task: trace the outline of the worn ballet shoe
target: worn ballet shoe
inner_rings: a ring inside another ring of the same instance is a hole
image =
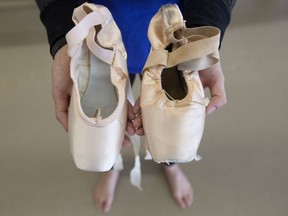
[[[69,110],[68,129],[71,152],[76,166],[80,169],[88,171],[107,171],[111,169],[119,156],[124,138],[127,118],[127,97],[126,89],[129,84],[126,62],[127,55],[122,41],[121,34],[111,14],[107,8],[103,6],[87,3],[85,3],[74,10],[73,19],[75,26],[66,36],[68,47],[68,53],[71,58],[71,63],[70,68],[73,85]]]
[[[219,61],[218,47],[219,45],[220,32],[218,28],[208,26],[196,28],[186,28],[182,15],[177,5],[168,4],[161,7],[151,20],[148,31],[148,35],[151,45],[151,51],[148,57],[142,73],[141,100],[142,120],[146,136],[146,143],[153,160],[159,163],[168,163],[172,162],[181,163],[189,162],[195,159],[200,159],[197,152],[203,133],[205,121],[205,108],[208,102],[205,98],[203,87],[197,71],[210,67]]]

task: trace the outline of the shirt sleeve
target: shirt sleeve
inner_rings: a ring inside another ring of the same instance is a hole
[[[66,42],[65,36],[68,32],[68,31],[74,27],[74,22],[73,24],[72,18],[73,10],[82,3],[82,1],[74,0],[36,0],[37,5],[40,11],[40,18],[42,22],[46,29],[48,40],[50,47],[50,52],[53,58],[56,53]]]
[[[220,45],[225,33],[225,31],[230,22],[231,14],[237,0],[183,0],[182,5],[182,10],[183,16],[186,21],[186,26],[192,28],[192,27],[207,26],[213,26],[219,28],[221,32],[220,41]]]

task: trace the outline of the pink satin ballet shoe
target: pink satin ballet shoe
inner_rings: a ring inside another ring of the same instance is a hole
[[[182,15],[177,5],[168,4],[161,7],[151,20],[148,31],[148,35],[151,45],[151,51],[142,72],[143,76],[141,90],[141,105],[143,125],[146,136],[147,147],[151,154],[154,161],[168,163],[172,162],[181,163],[192,161],[194,159],[198,160],[197,150],[203,134],[205,119],[205,111],[207,103],[201,81],[199,77],[198,71],[209,67],[215,64],[219,61],[218,51],[220,32],[217,28],[208,26],[196,28],[186,28]]]
[[[66,36],[68,45],[68,53],[71,58],[71,63],[70,67],[73,86],[69,111],[68,129],[71,152],[76,166],[80,169],[90,171],[107,171],[111,169],[119,156],[125,133],[127,117],[127,100],[126,89],[128,84],[128,76],[126,62],[127,55],[122,41],[121,34],[111,14],[107,8],[99,5],[85,3],[74,10],[73,19],[75,26]]]

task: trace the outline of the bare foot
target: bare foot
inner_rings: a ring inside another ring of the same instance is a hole
[[[94,196],[96,207],[99,210],[105,213],[107,213],[111,210],[114,199],[115,192],[119,177],[120,173],[120,170],[115,170],[113,169],[109,171],[101,174],[96,186]]]
[[[163,165],[164,171],[169,185],[173,196],[177,204],[180,208],[185,208],[190,207],[193,201],[193,190],[190,182],[179,166],[180,165],[174,164],[170,166],[167,165]]]

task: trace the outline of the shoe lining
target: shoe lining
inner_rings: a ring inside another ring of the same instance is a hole
[[[187,94],[188,90],[187,89],[187,85],[184,78],[183,73],[182,71],[178,70],[177,66],[173,66],[175,67],[168,68],[164,68],[161,75],[161,82],[162,88],[165,92],[167,97],[171,100],[180,100],[184,99]],[[166,49],[170,52],[172,49],[172,45],[169,45]]]
[[[90,73],[89,74],[89,78],[87,86],[81,100],[81,104],[83,112],[89,117],[106,118],[111,115],[117,106],[117,97],[115,94],[114,86],[111,82],[110,73],[110,65],[104,62],[98,58],[94,55],[90,53],[90,70],[86,72]],[[79,76],[86,76],[80,73]]]

